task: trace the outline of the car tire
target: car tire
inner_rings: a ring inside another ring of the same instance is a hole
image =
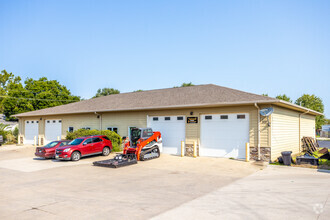
[[[74,161],[79,161],[81,157],[81,155],[78,151],[74,151],[71,156],[71,160]]]
[[[104,156],[108,156],[111,152],[110,148],[108,147],[104,147],[102,151],[102,155]]]

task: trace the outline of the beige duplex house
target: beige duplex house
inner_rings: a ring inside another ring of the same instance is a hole
[[[131,127],[151,127],[155,131],[160,131],[162,135],[163,146],[162,153],[175,154],[181,154],[181,141],[185,142],[187,152],[193,144],[197,144],[198,156],[246,158],[246,142],[250,147],[250,155],[251,159],[273,160],[280,156],[281,151],[291,151],[295,154],[301,150],[301,140],[303,136],[315,137],[315,117],[321,113],[287,102],[273,98],[245,92],[211,84],[203,85],[117,94],[82,101],[50,108],[19,114],[15,115],[19,120],[19,143],[24,144],[32,144],[43,145],[51,141],[65,138],[67,133],[81,128],[90,129],[106,129],[114,131],[123,136],[128,136]],[[259,112],[266,108],[270,116],[262,116]]]

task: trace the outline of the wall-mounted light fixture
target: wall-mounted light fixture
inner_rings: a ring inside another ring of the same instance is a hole
[[[190,115],[193,115],[193,112],[190,112]]]

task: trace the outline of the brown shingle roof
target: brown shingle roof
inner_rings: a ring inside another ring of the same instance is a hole
[[[17,117],[33,116],[52,115],[69,114],[95,112],[122,111],[127,110],[159,109],[187,107],[209,106],[224,105],[257,103],[270,103],[279,101],[279,100],[272,98],[223,87],[211,84],[206,85],[161,89],[137,92],[124,93],[106,96],[54,107],[15,115]]]

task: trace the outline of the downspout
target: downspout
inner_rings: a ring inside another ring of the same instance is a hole
[[[258,157],[258,161],[259,161],[261,157],[260,156],[260,109],[258,105],[256,104],[258,103],[255,103],[255,107],[256,107],[258,111],[257,116],[258,114],[257,125],[258,141],[257,141]]]
[[[93,113],[98,116],[99,116],[100,122],[100,124],[99,127],[100,125],[99,130],[102,131],[102,115],[96,112]]]
[[[298,141],[299,145],[299,152],[301,152],[301,116],[310,112],[310,110],[307,110],[309,111],[299,114],[299,143]]]

